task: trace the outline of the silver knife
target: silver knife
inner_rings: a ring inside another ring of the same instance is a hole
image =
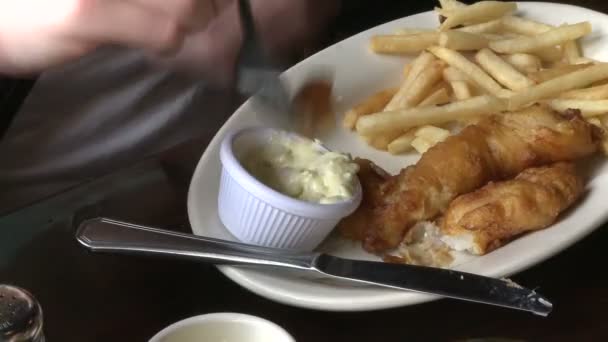
[[[446,269],[409,265],[346,259],[320,253],[305,253],[262,247],[164,230],[103,218],[97,218],[82,222],[77,229],[76,238],[82,245],[94,252],[156,255],[194,260],[223,265],[269,267],[278,267],[319,273],[325,276],[397,289],[406,290],[492,305],[531,312],[545,317],[552,311],[552,304],[544,297],[532,290],[521,287],[509,281]]]

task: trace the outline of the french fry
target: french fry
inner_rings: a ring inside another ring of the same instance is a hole
[[[373,147],[372,145],[373,137],[370,136],[360,135],[359,136],[361,139],[362,140],[367,144],[368,144],[368,145]]]
[[[544,48],[532,51],[530,53],[537,55],[540,59],[546,62],[556,62],[560,61],[563,57],[563,51],[559,48],[561,47],[554,46],[550,46],[552,47]]]
[[[507,31],[523,35],[530,36],[534,36],[545,32],[550,30],[554,28],[554,26],[515,16],[506,16],[501,19],[501,27]]]
[[[560,47],[556,46],[552,46],[528,52],[529,54],[537,56],[540,60],[551,63],[561,62],[563,57],[563,53]],[[526,37],[519,34],[509,33],[504,33],[499,35],[493,34],[485,34],[483,35],[491,41],[500,41],[511,40]]]
[[[481,1],[468,6],[446,10],[441,9],[438,13],[447,18],[440,26],[440,30],[446,30],[464,24],[475,24],[485,22],[502,17],[503,16],[516,10],[517,6],[515,2],[487,1]]]
[[[481,35],[465,32],[453,30],[441,32],[438,40],[440,46],[454,50],[469,51],[474,50],[478,50],[487,47],[489,43],[488,39]]]
[[[501,53],[524,53],[537,51],[541,49],[553,47],[564,43],[568,41],[580,38],[590,33],[592,28],[590,22],[584,22],[576,24],[558,27],[531,37],[521,37],[512,39],[495,41],[491,41],[489,45],[492,50]]]
[[[510,64],[519,71],[525,74],[539,71],[541,69],[542,65],[540,58],[534,55],[530,54],[521,54],[516,54],[503,55],[502,57],[506,62]]]
[[[409,130],[398,137],[388,144],[387,148],[388,152],[394,155],[401,154],[409,151],[413,149],[411,143],[415,138],[415,130]]]
[[[428,140],[435,141],[442,141],[446,139],[450,135],[450,131],[436,126],[430,125],[425,125],[415,130],[414,136],[424,138]]]
[[[441,87],[432,92],[431,93],[430,95],[421,102],[420,101],[419,107],[429,106],[448,103],[450,101],[450,97],[445,85],[442,84]]]
[[[443,76],[446,81],[451,82],[463,81],[465,82],[469,80],[467,76],[461,71],[453,66],[450,66],[445,68],[443,72]]]
[[[407,89],[411,85],[421,72],[433,63],[436,59],[434,55],[424,50],[411,64],[411,68],[409,73],[407,77],[404,82],[404,85]]]
[[[474,125],[478,123],[483,118],[480,116],[476,116],[478,117],[473,117],[464,119],[457,121],[457,124],[459,124],[461,129],[465,127],[470,125]]]
[[[457,83],[462,82],[466,83],[466,87],[471,97],[477,95],[484,95],[488,92],[481,88],[476,84],[471,81],[463,72],[458,69],[450,66],[444,69],[444,79],[450,83],[450,87],[454,90],[455,89],[452,83]],[[456,85],[456,88],[461,88],[455,91],[460,91],[460,95],[454,94],[457,99],[459,95],[463,99],[468,98],[464,91],[464,87],[460,85]]]
[[[496,96],[504,96],[505,93],[503,88],[493,79],[488,75],[478,66],[459,53],[455,51],[441,47],[434,46],[427,49],[437,57],[443,60],[448,64],[458,69],[462,72],[467,75],[467,77],[481,88],[485,90],[489,93]]]
[[[353,130],[359,117],[380,111],[384,108],[396,93],[398,88],[389,88],[375,93],[370,96],[345,113],[343,120],[343,126],[348,129]]]
[[[426,29],[408,28],[400,28],[402,29],[397,29],[394,34],[401,35],[412,35],[424,33],[435,33],[436,31],[437,30],[430,29]]]
[[[603,63],[596,60],[586,57],[581,57],[570,63],[573,64],[598,64]]]
[[[471,91],[468,85],[465,81],[451,81],[450,84],[452,88],[454,95],[457,100],[465,100],[472,97]]]
[[[373,148],[397,154],[415,150],[422,154],[449,135],[489,114],[507,111],[534,111],[533,103],[541,103],[557,111],[580,109],[587,121],[604,130],[603,146],[608,157],[608,65],[584,56],[579,46],[579,39],[591,33],[591,24],[587,21],[568,25],[551,25],[520,17],[513,13],[517,8],[516,2],[482,1],[470,5],[454,0],[439,0],[441,8],[435,8],[441,23],[438,29],[422,28],[403,28],[395,30],[394,34],[373,36],[370,41],[371,50],[377,53],[401,55],[419,53],[413,62],[404,64],[402,70],[403,81],[399,87],[382,90],[369,96],[345,113],[343,124],[347,129],[353,130]]]
[[[599,86],[606,85],[608,84],[608,79],[604,79],[606,80],[602,80],[595,82],[593,82],[593,83],[588,86],[590,87],[595,87]]]
[[[564,57],[565,57],[567,61],[571,64],[576,64],[580,59],[582,57],[578,43],[576,40],[571,40],[563,44]]]
[[[498,40],[511,39],[515,37],[504,35],[505,34],[487,33],[482,33],[481,35],[487,39],[489,41],[494,41]]]
[[[404,131],[410,128],[426,125],[440,125],[451,121],[489,114],[499,112],[506,108],[506,101],[490,95],[484,95],[475,97],[462,101],[453,102],[442,106],[431,106],[384,112],[367,115],[360,118],[357,122],[356,128],[358,133],[362,135],[378,135],[400,129]]]
[[[360,113],[354,108],[346,112],[344,116],[342,121],[343,125],[343,127],[350,130],[354,130],[354,128],[358,119],[361,115],[366,115],[364,114],[358,114]]]
[[[584,117],[591,117],[596,116],[603,115],[608,113],[608,100],[580,100],[560,99],[548,100],[547,104],[553,109],[559,112],[564,112],[570,109],[579,109]]]
[[[412,140],[411,145],[420,153],[425,153],[429,149],[435,145],[447,139],[450,135],[450,131],[434,126],[430,125],[426,125],[417,129],[416,129],[414,134],[415,138]]]
[[[399,130],[394,130],[396,131],[387,132],[383,134],[379,135],[373,136],[368,143],[369,145],[378,150],[387,151],[389,144],[393,141],[398,137],[404,133]]]
[[[387,110],[410,108],[420,103],[429,93],[435,84],[442,78],[444,66],[443,62],[435,61],[420,73],[411,84],[405,93],[395,101],[392,100],[387,106]]]
[[[389,108],[394,108],[403,101],[403,99],[407,94],[409,90],[412,83],[417,79],[418,75],[431,65],[436,59],[431,53],[424,51],[411,63],[411,68],[407,76],[401,85],[398,91],[387,105],[385,109],[386,111]]]
[[[406,79],[411,71],[412,67],[412,63],[406,63],[408,64],[404,65],[402,72],[404,79]]]
[[[549,63],[543,63],[543,68],[541,69],[555,69],[570,66],[570,62],[569,64],[568,62],[563,60],[563,57],[562,60],[557,61]]]
[[[535,83],[522,74],[490,50],[486,48],[481,50],[474,56],[479,65],[497,81],[511,90],[518,91],[525,89],[534,85]]]
[[[528,74],[528,77],[532,80],[537,83],[542,83],[555,78],[580,70],[590,67],[593,64],[574,64],[572,65],[565,65],[548,69],[542,70]]]
[[[564,99],[587,100],[599,100],[608,99],[608,84],[603,84],[605,85],[601,85],[588,88],[571,90],[560,94],[558,98]]]
[[[496,19],[490,21],[478,24],[470,25],[455,29],[456,31],[460,31],[465,32],[477,34],[485,34],[498,33],[502,28],[502,23],[501,19]]]
[[[563,92],[587,86],[595,82],[608,78],[608,64],[599,64],[552,79],[527,89],[526,91],[515,94],[508,99],[508,106],[509,110],[514,110],[531,103],[541,100],[557,96]]]
[[[464,7],[468,6],[467,5],[459,1],[455,0],[439,0],[440,5],[442,9],[444,9],[449,10]]]
[[[439,35],[437,32],[431,32],[429,33],[424,33],[409,35],[377,35],[372,37],[370,45],[372,51],[376,53],[389,54],[410,54],[422,51],[428,47],[437,44]]]
[[[432,143],[423,138],[417,137],[416,137],[412,140],[411,145],[418,153],[422,154],[429,150],[433,145]]]
[[[443,88],[444,89],[448,90],[449,87],[448,82],[441,78],[439,82],[436,83],[434,87],[430,90],[429,95],[429,96]],[[442,62],[441,61],[444,71],[447,66]],[[443,76],[443,71],[442,74]]]

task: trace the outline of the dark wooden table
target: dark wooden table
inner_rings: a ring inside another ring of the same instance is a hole
[[[604,264],[608,233],[604,227],[561,254],[514,277],[516,281],[531,287],[537,287],[555,303],[555,310],[548,319],[525,313],[449,300],[443,300],[416,306],[370,312],[336,313],[300,309],[279,304],[253,294],[232,282],[211,266],[189,262],[147,258],[90,254],[77,245],[73,237],[74,225],[86,217],[104,216],[181,231],[190,232],[185,208],[185,196],[192,171],[208,142],[226,118],[225,112],[207,116],[200,137],[156,156],[19,209],[0,218],[0,283],[13,283],[31,290],[41,302],[45,315],[45,330],[48,341],[145,341],[162,328],[176,321],[195,315],[214,312],[241,312],[265,317],[284,327],[300,341],[374,341],[379,340],[406,341],[451,341],[467,338],[498,337],[535,341],[608,341],[608,315],[604,312],[608,301],[608,277]],[[334,38],[340,38],[370,26],[417,11],[423,5],[395,1],[384,11],[373,11],[368,4],[348,15],[367,18],[358,25],[342,21]],[[608,11],[608,2],[587,0],[570,2],[602,11]]]

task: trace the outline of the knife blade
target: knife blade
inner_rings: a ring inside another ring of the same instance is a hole
[[[315,259],[314,268],[321,273],[342,279],[356,280],[365,283],[423,293],[429,293],[445,297],[511,308],[530,312],[546,317],[552,310],[552,304],[545,298],[532,290],[524,288],[509,280],[498,279],[452,270],[413,265],[384,263],[347,259],[321,254]]]
[[[277,267],[317,273],[335,278],[397,289],[413,291],[473,302],[487,304],[531,312],[546,317],[552,310],[552,304],[541,295],[507,280],[492,278],[453,270],[421,266],[346,259],[321,253],[304,253],[272,248],[263,247],[169,231],[103,218],[95,218],[81,223],[76,232],[76,240],[86,248],[94,252],[140,254],[189,259],[223,265],[269,267]]]

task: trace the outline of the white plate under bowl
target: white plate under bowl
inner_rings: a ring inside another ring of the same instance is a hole
[[[286,72],[285,76],[290,85],[298,85],[312,72],[328,66],[335,70],[334,92],[338,98],[338,113],[342,113],[363,97],[391,85],[398,85],[401,69],[408,58],[376,55],[368,50],[369,38],[374,34],[391,33],[400,28],[436,28],[437,16],[432,12],[425,12],[381,25],[336,44],[303,61]],[[464,257],[457,260],[455,269],[495,277],[503,277],[526,269],[556,254],[582,238],[601,225],[608,217],[608,163],[602,161],[595,169],[588,184],[588,192],[583,201],[551,227],[522,237],[483,257]],[[223,266],[219,270],[231,279],[257,294],[285,304],[314,309],[334,311],[356,311],[382,309],[415,304],[431,300],[437,297],[416,293],[375,287],[332,283],[322,279],[313,279],[275,271],[261,271]],[[220,223],[217,213],[217,197],[221,167],[219,157],[220,142],[229,130],[264,123],[255,103],[248,101],[234,113],[210,143],[195,170],[188,194],[188,215],[194,234],[231,240],[235,240]],[[525,17],[556,25],[586,21],[592,22],[594,33],[583,41],[584,55],[608,62],[608,16],[591,10],[573,6],[550,3],[519,3],[520,13]],[[328,147],[372,160],[390,172],[395,172],[418,159],[415,155],[397,157],[371,149],[352,133],[340,128],[328,136],[321,137]],[[321,249],[331,254],[359,259],[376,260],[357,245],[332,236]],[[271,116],[279,113],[266,113]]]

